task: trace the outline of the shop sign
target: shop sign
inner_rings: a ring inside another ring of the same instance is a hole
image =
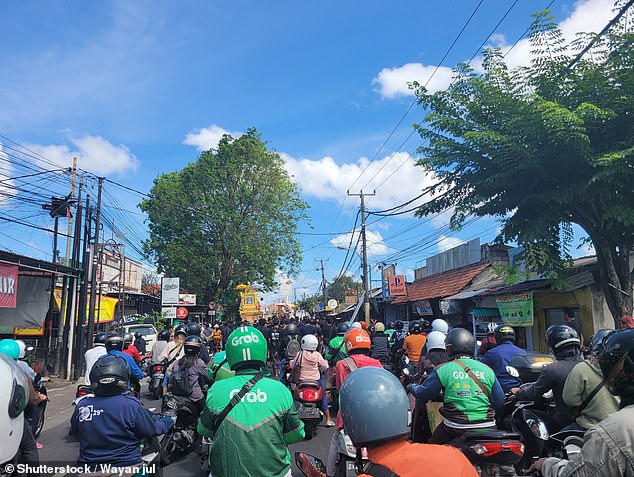
[[[174,307],[162,307],[162,314],[165,318],[169,320],[173,320],[177,318],[176,312],[176,308]]]
[[[345,298],[345,304],[348,305],[357,303],[357,296],[351,295],[346,295]]]
[[[171,278],[163,277],[161,281],[161,301],[162,306],[173,305],[179,305],[179,300],[180,278]]]
[[[420,316],[433,316],[433,311],[429,300],[421,300],[423,301],[412,302],[412,311]]]
[[[392,298],[390,293],[389,282],[389,277],[395,275],[395,265],[391,265],[384,268],[382,272],[382,292],[383,298],[387,299]]]
[[[196,294],[179,294],[179,305],[182,306],[195,306],[196,304]]]
[[[405,281],[405,277],[402,275],[393,275],[389,277],[389,291],[391,296],[402,296],[406,295]]]
[[[533,297],[532,292],[522,294],[501,296],[496,299],[497,305],[500,312],[502,322],[509,325],[519,327],[533,326]]]
[[[18,284],[18,267],[14,265],[0,264],[0,308],[16,308],[16,304]]]

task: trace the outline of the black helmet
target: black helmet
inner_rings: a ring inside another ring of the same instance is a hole
[[[104,332],[100,332],[95,335],[94,340],[94,344],[97,346],[104,346],[106,342],[107,337],[109,336],[108,333]]]
[[[204,344],[202,338],[196,335],[191,335],[186,338],[184,345],[184,354],[188,356],[197,356],[201,349]]]
[[[134,339],[133,335],[130,333],[125,333],[123,336],[123,340],[125,345],[128,345],[133,343]]]
[[[591,338],[589,347],[591,355],[597,357],[599,356],[603,348],[603,342],[605,337],[614,330],[610,329],[600,329]]]
[[[555,353],[560,350],[567,347],[580,346],[580,340],[575,329],[565,324],[558,324],[548,327],[546,334],[546,343]]]
[[[409,435],[408,418],[409,400],[403,386],[397,378],[391,373],[382,368],[371,366],[366,366],[352,373],[346,378],[341,387],[339,399],[342,419],[347,433],[356,447],[375,446]]]
[[[503,324],[496,327],[494,331],[495,338],[497,343],[499,344],[505,341],[515,342],[516,337],[515,335],[515,331],[512,327],[508,325]]]
[[[108,335],[105,341],[106,351],[110,351],[114,350],[123,351],[124,344],[124,340],[121,334],[112,334]]]
[[[349,328],[349,324],[347,322],[343,322],[337,325],[337,334],[342,336],[345,335],[345,334]]]
[[[410,333],[413,334],[419,334],[422,332],[422,328],[420,322],[416,321],[413,321],[409,329]]]
[[[190,323],[188,327],[188,335],[199,336],[201,335],[201,326],[197,323]]]
[[[453,328],[447,333],[445,341],[447,354],[451,357],[462,355],[467,355],[474,356],[475,341],[473,335],[467,330],[463,328]]]
[[[292,323],[290,323],[285,327],[285,331],[286,335],[300,335],[299,330],[296,324]]]
[[[169,330],[165,329],[158,333],[158,340],[161,341],[169,341],[170,339],[170,334]]]
[[[96,361],[91,369],[89,377],[91,382],[91,386],[96,396],[113,396],[127,391],[130,378],[130,373],[128,364],[121,356],[105,355]]]
[[[402,330],[403,328],[403,322],[399,320],[395,322],[394,327],[395,330]]]
[[[178,335],[176,334],[181,334],[185,336],[185,337],[189,335],[188,328],[188,326],[183,324],[182,324],[178,326],[177,326],[174,332],[174,336]]]
[[[137,339],[141,338],[142,336],[143,335],[139,332],[137,332],[134,334],[134,338]]]
[[[606,387],[612,394],[624,397],[631,397],[634,392],[634,329],[621,329],[607,335],[604,339],[602,343],[603,350],[599,356],[599,362],[603,375],[606,380]]]

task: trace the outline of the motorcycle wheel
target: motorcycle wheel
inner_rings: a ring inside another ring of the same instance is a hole
[[[315,426],[313,422],[312,421],[308,421],[304,423],[305,440],[311,440],[314,436],[315,430]]]
[[[33,430],[34,438],[38,438],[41,433],[43,429],[45,418],[45,412],[47,404],[47,401],[43,401],[39,406],[37,420],[38,421],[33,423]]]
[[[171,428],[161,441],[160,456],[161,465],[165,466],[169,465],[173,462],[178,449],[178,445],[173,438],[174,432]]]

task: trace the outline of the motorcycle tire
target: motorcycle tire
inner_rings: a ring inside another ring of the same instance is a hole
[[[304,423],[305,440],[310,440],[314,437],[315,431],[315,424],[311,421],[309,421]]]
[[[32,427],[34,438],[37,439],[41,433],[43,429],[45,418],[45,412],[47,405],[47,401],[43,401],[38,407],[39,407],[38,411],[37,420],[32,423],[34,427]]]
[[[174,433],[173,429],[170,429],[161,441],[160,448],[160,457],[161,465],[164,466],[170,465],[174,460],[178,451],[179,447],[177,442],[173,439]]]

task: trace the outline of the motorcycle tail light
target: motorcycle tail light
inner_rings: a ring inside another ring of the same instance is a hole
[[[515,441],[513,442],[493,442],[479,443],[471,446],[471,449],[478,454],[486,457],[494,455],[504,451],[510,451],[521,457],[524,452],[524,446],[521,442]]]
[[[317,400],[317,392],[313,389],[304,389],[299,391],[299,398],[302,400],[309,401],[313,401]]]
[[[364,447],[361,449],[362,459],[368,459],[368,455],[367,448]]]
[[[157,372],[161,372],[163,368],[162,365],[154,365],[154,371]]]

